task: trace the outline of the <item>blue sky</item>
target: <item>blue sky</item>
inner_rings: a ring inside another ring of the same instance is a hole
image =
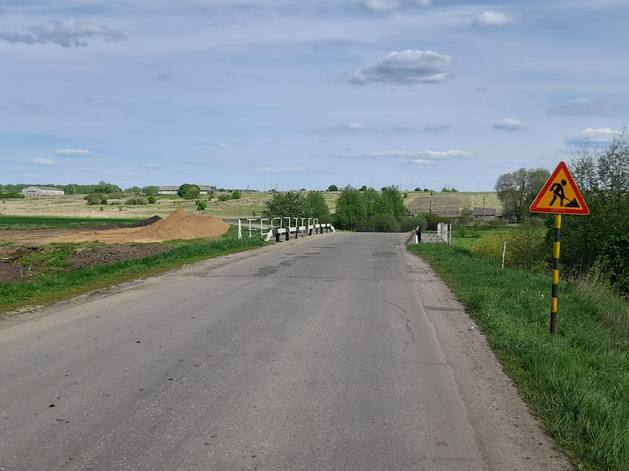
[[[197,183],[230,188],[324,189],[331,185],[401,185],[402,189],[453,187],[462,191],[492,191],[498,175],[518,169],[544,167],[552,171],[585,136],[603,146],[628,122],[629,106],[629,0],[544,0],[489,2],[422,0],[212,0],[0,0],[0,183],[85,184],[106,181],[124,187]]]

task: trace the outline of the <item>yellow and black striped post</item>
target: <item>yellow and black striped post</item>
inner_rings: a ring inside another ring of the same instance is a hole
[[[550,331],[552,335],[556,335],[557,299],[558,293],[559,271],[560,241],[561,218],[561,214],[555,214],[555,238],[554,242],[553,265],[552,297],[551,300],[551,310]]]

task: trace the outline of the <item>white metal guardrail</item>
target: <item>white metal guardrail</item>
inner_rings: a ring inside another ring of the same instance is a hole
[[[243,221],[248,225],[249,237],[260,236],[264,237],[266,241],[270,241],[274,236],[278,243],[281,236],[285,236],[285,240],[289,240],[292,236],[296,239],[301,235],[309,235],[320,234],[328,232],[336,232],[332,224],[320,224],[317,218],[311,218],[286,217],[282,218],[238,219],[238,239],[243,239],[242,231]]]

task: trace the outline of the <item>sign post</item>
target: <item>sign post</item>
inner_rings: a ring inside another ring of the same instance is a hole
[[[556,335],[557,304],[559,273],[560,240],[561,218],[562,214],[570,214],[585,215],[589,214],[589,210],[573,178],[564,162],[561,161],[529,208],[531,212],[555,214],[555,226],[553,260],[550,330],[552,335]]]

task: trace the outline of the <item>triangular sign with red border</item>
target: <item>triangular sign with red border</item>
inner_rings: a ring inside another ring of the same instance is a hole
[[[529,208],[531,212],[540,213],[573,214],[584,215],[589,214],[589,210],[566,164],[562,160],[559,164],[546,183]]]

